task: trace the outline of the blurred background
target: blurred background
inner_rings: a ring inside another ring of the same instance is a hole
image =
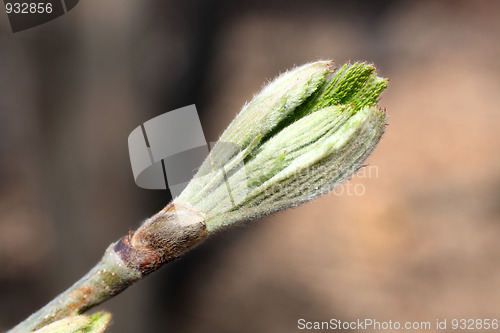
[[[109,332],[295,332],[299,318],[311,321],[335,318],[345,321],[370,318],[382,321],[431,321],[456,318],[500,318],[500,106],[498,99],[500,88],[500,1],[296,1],[116,0],[82,0],[71,12],[42,26],[12,34],[5,13],[0,13],[0,332],[10,328],[72,284],[98,261],[106,247],[160,209],[171,199],[167,191],[148,191],[135,186],[129,162],[127,137],[134,128],[155,116],[192,103],[197,106],[208,141],[215,141],[237,112],[267,80],[293,66],[320,59],[334,59],[339,65],[349,60],[365,60],[378,64],[380,76],[390,77],[390,85],[379,104],[388,109],[389,121],[388,131],[369,160],[370,167],[331,194],[306,205],[217,234],[178,261],[168,265],[100,307],[113,313],[114,323]]]

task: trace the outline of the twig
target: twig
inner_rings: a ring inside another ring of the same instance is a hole
[[[186,206],[179,204],[169,204],[165,209],[146,221],[135,233],[131,233],[109,246],[101,260],[82,278],[72,286],[49,303],[10,331],[14,333],[29,332],[42,327],[56,320],[69,316],[82,313],[116,295],[124,290],[129,286],[165,264],[176,259],[183,253],[196,245],[208,235],[202,217]],[[179,217],[192,223],[180,224]]]

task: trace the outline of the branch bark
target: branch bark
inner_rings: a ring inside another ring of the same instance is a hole
[[[78,315],[118,294],[135,282],[140,280],[163,265],[174,260],[201,242],[208,235],[203,216],[191,207],[177,203],[170,203],[161,211],[144,222],[138,230],[130,233],[108,247],[103,257],[87,274],[68,289],[62,293],[45,306],[12,329],[7,333],[24,333],[33,331],[62,318],[73,315]]]

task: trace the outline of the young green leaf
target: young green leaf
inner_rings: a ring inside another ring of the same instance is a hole
[[[373,65],[362,62],[346,64],[336,70],[330,61],[318,61],[294,69],[281,75],[269,84],[246,105],[222,135],[197,174],[183,192],[174,202],[192,206],[207,217],[205,222],[210,232],[243,220],[267,214],[306,202],[327,192],[357,171],[375,147],[384,132],[386,116],[384,111],[375,106],[381,93],[387,86],[388,80],[377,76],[376,69]]]

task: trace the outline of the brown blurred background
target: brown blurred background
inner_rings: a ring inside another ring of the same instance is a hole
[[[12,34],[5,13],[0,14],[0,332],[10,328],[78,279],[99,259],[105,248],[169,201],[169,193],[143,190],[135,186],[128,157],[127,136],[136,126],[161,113],[196,103],[208,141],[214,141],[244,103],[267,80],[290,67],[318,59],[365,60],[378,64],[380,73],[392,80],[380,103],[390,115],[388,131],[369,161],[372,171],[359,176],[334,193],[300,207],[217,235],[186,255],[102,306],[114,314],[111,332],[296,332],[298,319],[315,320],[372,318],[382,321],[432,321],[447,318],[500,318],[500,103],[500,1],[258,1],[82,0],[73,11],[43,26]]]

